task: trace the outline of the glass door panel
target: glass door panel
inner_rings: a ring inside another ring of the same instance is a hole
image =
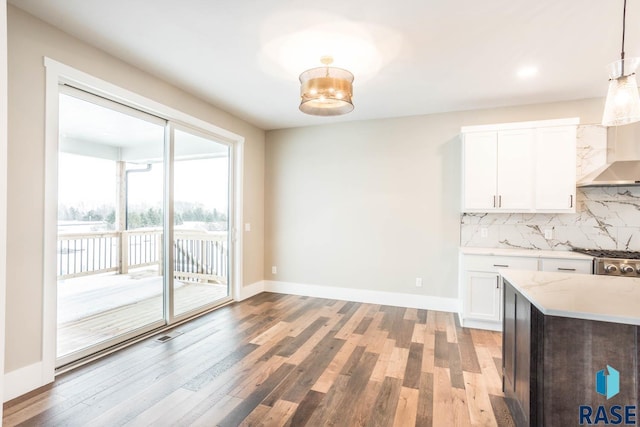
[[[61,86],[59,102],[57,285],[57,366],[61,366],[164,324],[162,259],[163,177],[162,165],[164,148],[165,121],[79,90]]]
[[[229,146],[199,134],[176,129],[174,135],[173,190],[174,224],[173,271],[174,315],[179,316],[214,304],[229,297],[229,225],[230,151]]]

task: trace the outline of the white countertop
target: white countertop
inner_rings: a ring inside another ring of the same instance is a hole
[[[500,270],[500,274],[507,280],[540,311],[546,315],[637,325],[640,326],[640,278],[632,278],[611,276],[516,270],[505,270]]]
[[[462,254],[473,255],[511,256],[518,257],[546,258],[565,259],[581,259],[590,260],[594,257],[577,252],[569,251],[556,251],[527,249],[514,249],[492,248],[468,247],[460,247],[459,249]]]

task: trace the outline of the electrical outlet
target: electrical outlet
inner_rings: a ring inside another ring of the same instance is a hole
[[[545,229],[544,232],[544,238],[548,240],[554,239],[553,238],[553,229]]]
[[[480,229],[481,233],[481,237],[483,238],[487,238],[488,236],[488,229],[485,227],[483,227]]]
[[[250,232],[251,230],[251,224],[249,223],[245,223],[244,226],[244,228],[246,232]]]
[[[277,266],[272,266],[271,270],[272,274],[277,274]]]
[[[422,287],[423,283],[422,278],[416,278],[416,282],[415,283],[416,287]]]

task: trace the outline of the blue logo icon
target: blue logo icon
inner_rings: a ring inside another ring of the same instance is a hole
[[[615,369],[608,365],[607,366],[608,375],[604,370],[597,371],[596,376],[596,392],[604,396],[606,396],[607,400],[613,397],[619,393],[620,379],[619,371],[615,370]]]

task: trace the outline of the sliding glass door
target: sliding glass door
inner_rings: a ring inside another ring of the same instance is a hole
[[[173,174],[173,202],[174,230],[173,264],[174,316],[180,316],[227,298],[229,294],[229,169],[230,152],[229,146],[215,141],[201,134],[177,128],[173,133],[174,149]]]
[[[231,148],[203,132],[180,127],[163,119],[70,87],[61,86],[59,110],[57,282],[57,366],[62,366],[137,336],[198,313],[229,300],[230,243]]]

